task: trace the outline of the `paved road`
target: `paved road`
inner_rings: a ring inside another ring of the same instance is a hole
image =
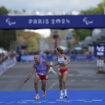
[[[93,61],[72,61],[72,63],[68,66],[69,70],[68,77],[67,83],[68,81],[68,88],[72,90],[104,90],[105,88],[105,74],[99,74],[95,73],[97,72],[95,64]],[[31,70],[31,68],[33,64],[32,62],[26,62],[22,63],[20,62],[12,68],[10,69],[2,75],[0,77],[0,91],[18,91],[23,90],[34,90],[34,76],[25,84],[23,84],[23,81]],[[49,74],[49,80],[47,82],[47,89],[50,90],[55,90],[59,89],[58,86],[58,80],[57,75],[56,75],[51,72]],[[57,67],[55,67],[54,70],[57,71]],[[39,88],[41,87],[39,83]]]

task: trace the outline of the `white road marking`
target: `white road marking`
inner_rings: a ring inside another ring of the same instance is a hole
[[[52,85],[47,89],[53,89],[54,87],[58,82],[57,79],[56,82],[55,80],[53,84],[52,82]]]

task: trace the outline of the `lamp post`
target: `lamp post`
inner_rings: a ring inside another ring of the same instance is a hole
[[[54,40],[54,51],[55,53],[57,46],[58,48],[58,44],[59,34],[58,30],[52,30],[52,37]]]
[[[54,48],[56,49],[58,45],[58,35],[54,35],[53,37],[54,41]]]
[[[71,47],[70,39],[72,39],[72,35],[68,34],[67,33],[66,38],[67,43],[68,53],[70,53]]]

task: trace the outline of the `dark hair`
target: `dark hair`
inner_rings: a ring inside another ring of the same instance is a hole
[[[61,54],[65,53],[63,52],[65,51],[61,48],[57,48],[57,51]]]

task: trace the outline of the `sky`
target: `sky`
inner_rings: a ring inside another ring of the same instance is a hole
[[[39,33],[42,37],[46,38],[50,36],[51,32],[50,29],[43,29],[31,30],[27,29],[24,31],[29,31]]]
[[[34,11],[38,10],[43,11],[59,11],[57,12],[61,11],[65,11],[64,12],[76,10],[77,11],[84,10],[89,8],[96,7],[98,3],[102,2],[104,0],[0,0],[0,6],[4,6],[8,9],[15,10],[22,10],[24,9],[28,11]]]

